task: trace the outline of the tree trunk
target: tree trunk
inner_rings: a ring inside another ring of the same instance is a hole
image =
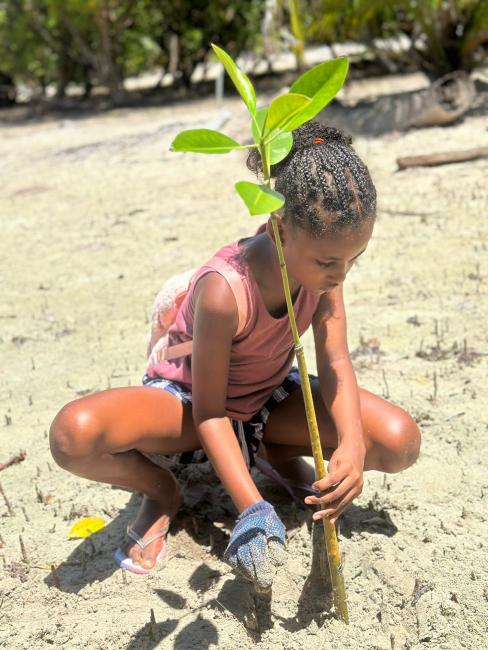
[[[168,44],[169,58],[168,71],[172,76],[174,82],[177,75],[179,64],[180,51],[179,44],[179,36],[175,33],[171,33],[168,38]]]
[[[72,79],[73,64],[69,52],[71,39],[68,31],[61,26],[61,32],[59,40],[59,45],[57,55],[57,68],[58,74],[56,94],[56,99],[60,100],[65,98],[65,93],[67,85]]]
[[[92,88],[91,71],[91,67],[87,64],[82,65],[84,90],[82,100],[89,100],[91,97]]]
[[[125,96],[121,77],[118,68],[111,36],[110,31],[109,6],[106,0],[100,10],[96,12],[96,22],[100,33],[101,41],[101,80],[108,88],[111,100],[114,105],[118,105],[124,102]]]

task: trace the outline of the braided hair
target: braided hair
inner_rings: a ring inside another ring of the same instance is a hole
[[[340,130],[312,120],[302,125],[293,132],[293,147],[284,160],[271,167],[271,178],[275,178],[275,189],[285,196],[284,219],[305,230],[314,238],[319,238],[331,229],[336,230],[347,227],[357,227],[367,219],[374,219],[376,212],[376,191],[367,168],[357,155],[351,145],[352,139]],[[251,149],[247,159],[247,167],[258,175],[262,176],[261,158],[257,149]]]

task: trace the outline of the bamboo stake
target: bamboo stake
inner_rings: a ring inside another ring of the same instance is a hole
[[[315,467],[316,479],[321,480],[327,476],[323,456],[310,383],[304,352],[297,328],[289,284],[287,271],[276,218],[273,213],[272,218],[272,225],[279,262],[288,314],[293,337],[298,364],[310,438]],[[349,620],[340,550],[336,534],[335,527],[327,518],[323,518],[324,535],[335,607],[341,619],[348,625]],[[262,145],[260,149],[265,183],[270,188],[270,169],[266,154],[266,148]],[[321,509],[326,508],[322,504]]]
[[[289,285],[287,272],[276,219],[273,214],[272,223],[283,283],[289,318],[293,336],[298,364],[310,438],[315,467],[316,479],[320,480],[327,476],[323,456],[310,383],[303,347],[297,329]],[[327,552],[330,575],[335,606],[341,619],[348,625],[349,620],[341,558],[335,527],[327,518],[323,518],[324,535]],[[325,509],[322,504],[321,509]]]

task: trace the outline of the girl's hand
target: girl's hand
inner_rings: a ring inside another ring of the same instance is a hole
[[[361,493],[363,485],[363,472],[365,453],[364,445],[355,440],[341,443],[332,455],[328,467],[328,476],[324,479],[316,481],[313,486],[321,491],[322,495],[305,497],[305,503],[311,505],[326,505],[325,509],[314,513],[313,520],[319,520],[327,516],[333,524],[352,501]]]
[[[257,590],[262,592],[270,589],[272,584],[276,567],[284,563],[286,530],[271,504],[265,501],[260,501],[246,508],[238,518],[230,539],[229,544],[224,553],[224,560],[231,566],[235,573],[254,583]]]

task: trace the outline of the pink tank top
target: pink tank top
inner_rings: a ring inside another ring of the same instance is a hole
[[[239,272],[244,287],[247,303],[247,321],[241,334],[234,339],[231,350],[226,408],[227,416],[238,420],[247,421],[262,408],[272,393],[286,378],[294,358],[294,344],[287,313],[281,318],[272,317],[266,307],[252,272],[239,247],[240,240],[220,249],[210,261],[199,269],[193,277],[188,293],[181,305],[175,321],[168,332],[170,346],[192,339],[194,311],[193,306],[193,290],[197,281],[207,273],[216,271],[210,264],[215,257],[222,258]],[[151,377],[160,377],[176,381],[191,389],[192,384],[191,365],[191,355],[177,359],[162,361],[148,368],[146,373]],[[307,291],[301,287],[294,303],[294,311],[300,337],[310,325],[320,297]],[[263,232],[265,228],[264,223],[255,234]]]

